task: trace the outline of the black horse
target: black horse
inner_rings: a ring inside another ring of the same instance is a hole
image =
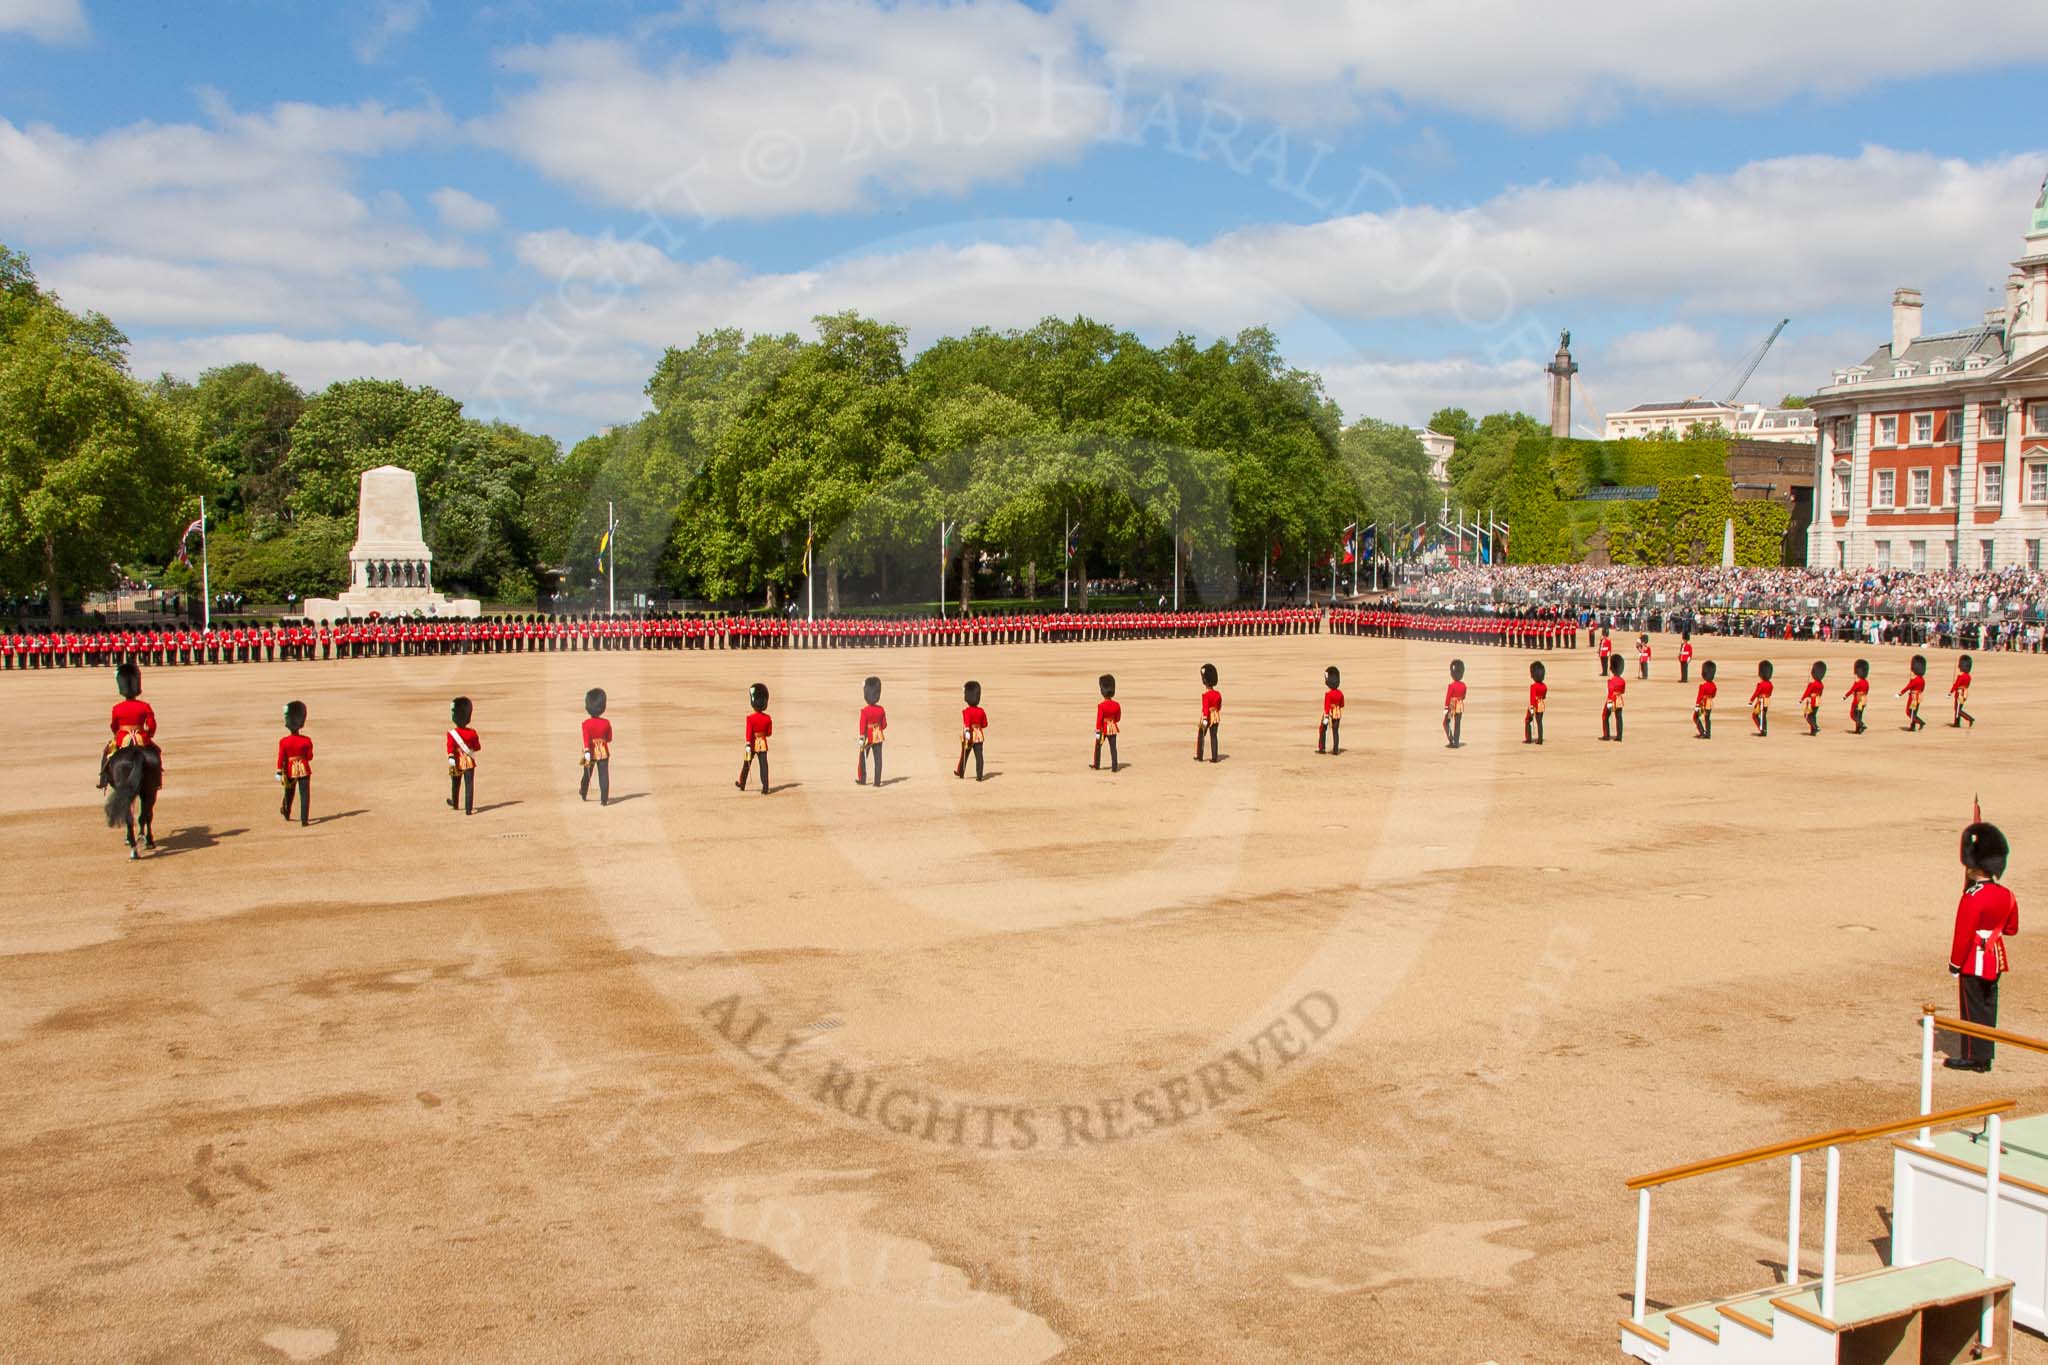
[[[130,859],[138,859],[137,830],[139,823],[143,849],[154,850],[153,810],[161,784],[161,762],[159,752],[152,748],[138,745],[117,749],[107,762],[108,783],[105,810],[109,828],[125,826]],[[141,804],[139,822],[133,809],[138,798]]]

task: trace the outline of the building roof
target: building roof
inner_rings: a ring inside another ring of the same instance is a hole
[[[1879,346],[1859,367],[1870,370],[1889,370],[1901,359],[1915,365],[1917,373],[1925,373],[1934,360],[1944,359],[1957,369],[1969,355],[1978,354],[1995,363],[2002,363],[2005,357],[2005,343],[2002,325],[1983,324],[1966,330],[1920,337],[1911,343],[1902,357],[1893,357],[1890,342]]]
[[[1694,410],[1737,411],[1736,407],[1731,404],[1699,398],[1689,398],[1684,400],[1669,402],[1656,402],[1640,404],[1626,411],[1633,413]]]

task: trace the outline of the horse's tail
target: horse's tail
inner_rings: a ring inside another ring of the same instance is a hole
[[[126,821],[130,808],[139,795],[144,777],[144,765],[137,750],[125,749],[118,752],[109,762],[109,785],[105,802],[105,815],[110,828],[121,827]]]

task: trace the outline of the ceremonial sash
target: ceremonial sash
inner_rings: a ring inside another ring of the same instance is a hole
[[[457,731],[452,729],[447,734],[456,747],[457,752],[453,757],[456,771],[471,771],[476,765],[474,755]]]
[[[1975,933],[1977,941],[1971,975],[1996,981],[2007,969],[2008,965],[2003,935],[1995,929],[1977,929]]]
[[[1115,735],[1120,733],[1119,726],[1119,721],[1115,719],[1108,719],[1103,722],[1101,733],[1105,735]]]
[[[310,762],[304,758],[294,757],[287,760],[286,773],[288,779],[303,779],[310,777]]]
[[[764,735],[756,735],[752,741],[751,752],[765,754],[768,750],[768,738]]]
[[[884,732],[881,726],[869,726],[867,733],[867,743],[871,746],[884,742]]]
[[[980,743],[984,742],[985,731],[983,727],[973,726],[966,729],[966,736],[970,743]]]
[[[1328,708],[1326,715],[1330,719],[1342,719],[1344,708],[1341,704]]]
[[[604,761],[609,759],[609,742],[600,738],[592,741],[589,747],[589,752],[593,761]]]

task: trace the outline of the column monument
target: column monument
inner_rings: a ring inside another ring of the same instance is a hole
[[[412,471],[393,466],[383,466],[363,472],[359,484],[358,535],[349,556],[349,588],[337,599],[307,599],[303,614],[315,621],[382,616],[477,617],[481,606],[475,599],[450,599],[432,589],[432,554],[423,539],[416,478]]]

